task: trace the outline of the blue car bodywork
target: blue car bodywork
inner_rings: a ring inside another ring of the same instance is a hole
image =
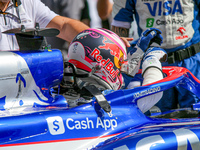
[[[62,81],[64,69],[62,53],[58,50],[43,50],[45,51],[15,52],[4,52],[0,53],[0,57],[3,59],[0,63],[0,67],[3,71],[0,75],[0,87],[2,90],[0,93],[0,149],[13,150],[18,150],[27,149],[32,150],[39,149],[46,150],[44,149],[52,150],[57,149],[62,150],[66,149],[73,150],[148,150],[177,150],[181,149],[186,150],[197,150],[200,146],[200,120],[198,117],[199,104],[193,104],[194,107],[176,110],[172,110],[169,114],[174,113],[188,113],[188,117],[184,118],[164,118],[155,116],[149,117],[144,115],[137,106],[137,101],[142,98],[168,89],[177,86],[182,86],[200,97],[200,81],[193,76],[187,69],[176,67],[164,67],[163,70],[167,77],[153,84],[132,89],[119,90],[106,95],[105,96],[110,105],[112,110],[111,114],[106,113],[95,100],[89,103],[72,108],[69,107],[64,96],[51,92],[52,88],[59,85]],[[193,117],[187,112],[192,112]],[[5,68],[5,61],[7,65]]]

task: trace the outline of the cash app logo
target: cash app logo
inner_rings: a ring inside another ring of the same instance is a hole
[[[50,117],[46,119],[48,124],[49,130],[52,135],[57,135],[62,134],[66,131],[65,130],[63,122],[63,120],[60,116],[56,116],[54,117]]]
[[[153,27],[154,22],[154,18],[147,18],[146,23],[147,21],[146,27],[149,28]]]

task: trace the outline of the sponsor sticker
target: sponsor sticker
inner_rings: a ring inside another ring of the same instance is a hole
[[[78,130],[95,129],[101,129],[105,130],[105,131],[110,129],[113,130],[118,126],[118,123],[116,118],[104,119],[100,119],[102,118],[98,117],[94,120],[91,119],[87,117],[80,120],[80,119],[67,118],[64,122],[63,120],[60,116],[56,116],[54,117],[50,117],[46,119],[49,128],[50,134],[55,135],[64,134],[66,130]]]
[[[149,28],[153,27],[154,23],[154,18],[147,18],[146,23],[147,21],[146,27]]]
[[[56,116],[54,117],[50,117],[46,119],[48,124],[49,130],[52,135],[57,135],[62,134],[66,131],[65,130],[63,122],[63,120],[60,116]]]

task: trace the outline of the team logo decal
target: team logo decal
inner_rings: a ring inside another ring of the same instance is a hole
[[[110,42],[106,42],[107,40],[105,37],[103,41],[104,45],[98,47],[101,49],[110,50],[110,54],[117,57],[118,58],[119,58],[120,50],[118,46],[117,45]]]
[[[181,36],[177,36],[175,37],[177,41],[178,40],[188,38],[188,35],[184,35],[186,31],[187,30],[183,27],[181,27],[176,31],[178,32],[182,35]]]

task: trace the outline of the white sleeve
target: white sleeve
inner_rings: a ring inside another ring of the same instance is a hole
[[[155,94],[139,99],[137,102],[137,104],[140,110],[144,113],[150,109],[162,98],[163,92],[160,92]],[[163,75],[161,71],[159,69],[155,68],[149,68],[145,73],[143,76],[144,76],[143,85],[152,83],[157,81],[163,79]]]
[[[112,23],[111,24],[112,26],[119,27],[127,28],[127,29],[131,28],[131,23],[129,22],[117,21],[113,19]]]
[[[36,22],[38,22],[39,23],[41,28],[45,28],[54,17],[58,15],[52,11],[39,0],[32,0],[34,1],[34,5],[35,17]]]

